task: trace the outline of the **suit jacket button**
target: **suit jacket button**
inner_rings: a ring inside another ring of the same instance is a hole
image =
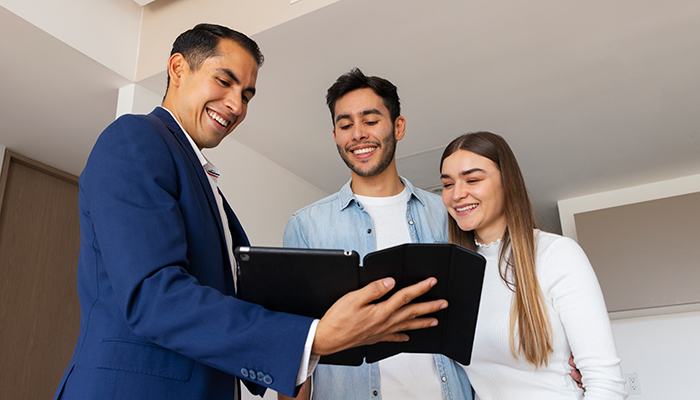
[[[256,379],[256,371],[252,369],[249,369],[248,372],[248,377],[253,380]]]
[[[264,377],[265,374],[261,371],[258,371],[256,377],[257,380],[262,381]]]
[[[268,385],[272,384],[273,380],[271,376],[268,374],[266,374],[263,378],[263,382]]]
[[[240,370],[242,376],[246,378],[249,377],[249,373],[247,369],[246,368],[242,368],[241,371]]]

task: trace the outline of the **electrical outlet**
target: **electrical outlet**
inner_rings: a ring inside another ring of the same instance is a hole
[[[642,394],[640,381],[639,377],[637,373],[628,373],[624,375],[626,381],[625,385],[628,395],[640,395]]]

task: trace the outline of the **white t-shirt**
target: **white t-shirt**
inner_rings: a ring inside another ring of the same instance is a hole
[[[442,398],[440,383],[437,377],[437,372],[432,354],[417,354],[404,353],[379,361],[381,395],[383,400],[402,399],[438,399]],[[372,197],[355,195],[355,197],[368,213],[372,219],[375,234],[377,250],[411,242],[407,219],[407,205],[411,193],[405,188],[399,195],[388,197]]]

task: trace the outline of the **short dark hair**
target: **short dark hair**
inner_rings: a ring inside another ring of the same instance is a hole
[[[353,68],[351,71],[340,76],[332,86],[327,90],[326,101],[331,113],[333,122],[335,125],[335,105],[338,99],[351,92],[360,89],[367,88],[371,88],[376,94],[382,98],[385,106],[388,110],[392,121],[395,121],[400,115],[400,103],[397,91],[397,87],[389,81],[383,78],[375,76],[366,76],[359,68]]]
[[[202,23],[189,30],[184,32],[177,37],[173,44],[170,56],[178,53],[182,54],[191,69],[196,70],[200,68],[204,61],[208,58],[218,55],[217,48],[222,39],[228,39],[233,41],[244,49],[256,60],[258,67],[262,66],[265,59],[256,42],[244,34],[224,26]],[[166,92],[170,81],[170,77],[168,74]]]

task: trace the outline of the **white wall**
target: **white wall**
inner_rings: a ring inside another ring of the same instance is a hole
[[[116,114],[116,118],[125,114],[148,114],[157,106],[161,104],[162,100],[162,96],[153,92],[138,84],[130,84],[119,89]]]
[[[91,58],[131,81],[135,81],[142,12],[142,7],[132,1],[116,0],[35,0],[31,1],[21,0],[0,0],[0,5]]]
[[[629,400],[695,400],[700,398],[700,392],[696,385],[700,369],[697,364],[700,359],[700,343],[698,339],[700,330],[700,312],[685,313],[615,320],[611,321],[619,356],[622,360],[622,367],[624,374],[637,372],[641,389],[641,395],[630,396]]]
[[[253,245],[281,246],[283,231],[287,221],[293,212],[323,197],[328,194],[237,141],[234,133],[226,139],[217,148],[204,151],[205,156],[221,170],[220,188],[240,219]],[[269,132],[270,140],[274,140],[274,135]]]
[[[235,131],[215,149],[204,149],[203,154],[222,171],[218,185],[240,220],[252,244],[260,246],[281,246],[283,233],[287,221],[293,212],[323,197],[328,194],[239,142],[235,140]],[[147,113],[162,102],[160,96],[137,84],[131,84],[120,89],[116,116],[126,113]],[[270,140],[274,140],[274,133],[262,133],[270,136]]]

